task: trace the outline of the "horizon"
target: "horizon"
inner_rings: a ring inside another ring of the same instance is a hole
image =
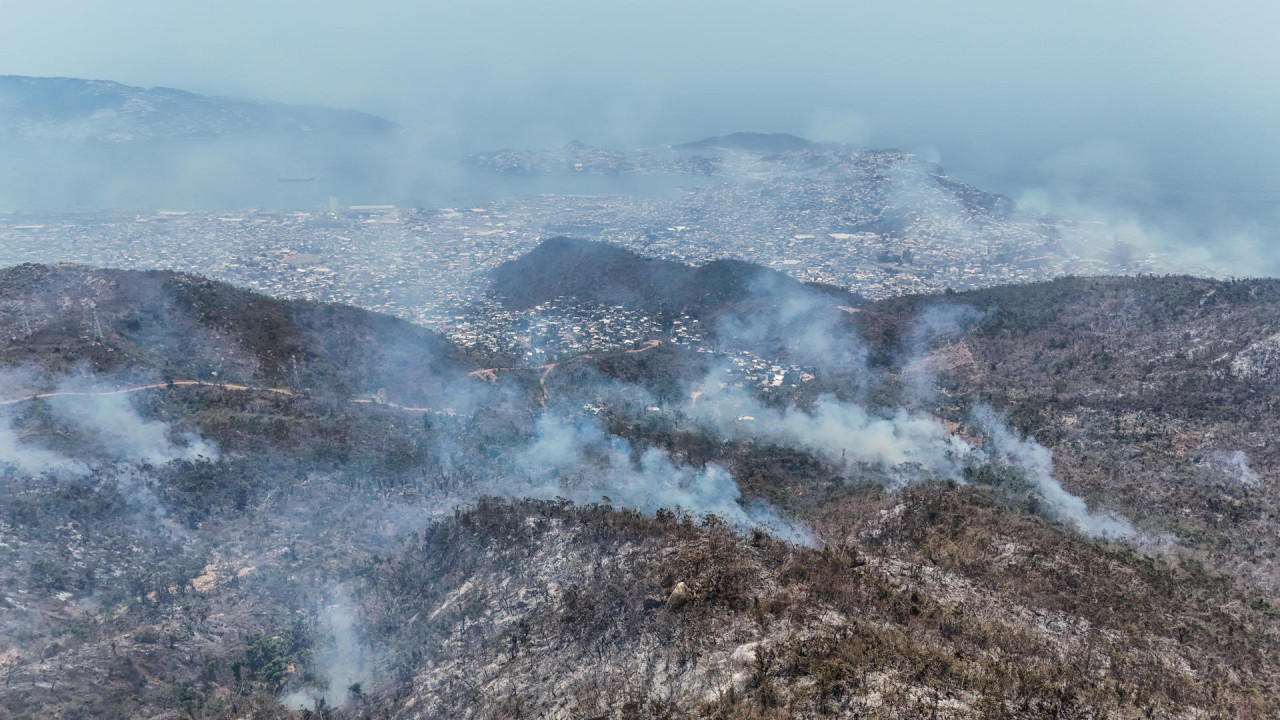
[[[1120,227],[1209,255],[1258,257],[1280,231],[1280,139],[1271,129],[1280,117],[1280,96],[1262,78],[1266,68],[1280,66],[1280,51],[1261,30],[1280,22],[1280,8],[1245,1],[1211,9],[1192,3],[1075,4],[1069,8],[1035,8],[1006,0],[988,0],[963,7],[921,0],[891,7],[808,2],[780,11],[764,4],[663,2],[628,8],[606,8],[569,0],[532,8],[504,0],[463,7],[426,7],[403,0],[376,0],[353,11],[338,3],[283,2],[267,7],[239,0],[208,8],[130,0],[107,7],[80,0],[38,4],[4,2],[7,21],[0,29],[0,73],[98,79],[144,88],[166,87],[217,97],[351,109],[390,119],[404,128],[407,149],[393,153],[416,172],[398,172],[401,188],[453,184],[456,159],[484,150],[555,148],[574,140],[602,147],[651,147],[742,131],[777,132],[871,148],[896,148],[940,164],[952,177],[1041,211]]]

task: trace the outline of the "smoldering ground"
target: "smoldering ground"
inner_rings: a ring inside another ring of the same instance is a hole
[[[693,514],[711,513],[742,529],[763,529],[791,542],[810,543],[808,531],[757,499],[744,497],[731,473],[713,464],[691,464],[673,452],[619,436],[580,402],[589,394],[604,395],[616,406],[647,414],[661,403],[643,387],[602,380],[577,395],[548,398],[544,407],[526,389],[461,378],[437,398],[454,412],[422,412],[365,404],[358,407],[374,424],[412,424],[423,445],[421,458],[392,473],[355,456],[335,467],[311,461],[303,472],[273,481],[265,494],[253,496],[242,512],[261,521],[261,527],[236,530],[231,517],[208,516],[196,525],[191,546],[217,555],[196,571],[210,583],[268,584],[276,602],[315,610],[315,646],[307,666],[315,681],[288,683],[286,699],[298,706],[322,697],[329,706],[348,701],[353,684],[372,687],[379,682],[377,651],[363,640],[357,612],[333,592],[347,572],[335,567],[333,557],[357,561],[366,554],[382,552],[442,514],[487,495],[570,499],[581,503],[602,502],[651,513],[662,507],[680,507]],[[1092,518],[1077,497],[1053,491],[1051,458],[1026,440],[1004,438],[991,429],[993,449],[987,450],[955,435],[942,420],[920,409],[874,407],[829,396],[804,407],[769,404],[738,387],[719,388],[719,384],[698,399],[663,409],[718,440],[741,439],[792,446],[836,462],[838,456],[884,469],[889,484],[961,476],[969,463],[998,462],[1035,475],[1047,503],[1060,503],[1063,522],[1113,538],[1081,520]],[[76,431],[121,443],[116,457],[182,463],[195,444],[182,433],[161,433],[144,417],[128,418],[118,403],[84,409]],[[276,587],[276,566],[285,567],[312,587]],[[861,357],[849,336],[831,341],[850,357]],[[392,443],[367,448],[368,459],[392,455]],[[232,463],[236,452],[222,447],[213,465]],[[77,410],[70,396],[65,407],[49,409],[58,419]],[[129,426],[105,431],[103,424]],[[805,347],[833,347],[825,341]]]
[[[147,418],[134,408],[133,399],[118,386],[87,375],[50,378],[35,370],[10,369],[0,375],[0,395],[6,402],[0,409],[0,441],[4,448],[0,460],[28,474],[85,472],[93,464],[111,463],[163,465],[178,459],[217,459],[219,452],[216,445],[192,431],[180,431],[163,422]],[[49,388],[37,393],[31,390],[36,387]]]
[[[1092,538],[1151,540],[1120,515],[1090,510],[1083,499],[1065,490],[1053,474],[1052,453],[1031,437],[1018,437],[1000,412],[979,402],[967,416],[949,424],[933,414],[939,370],[932,352],[984,317],[982,312],[961,304],[924,305],[906,334],[896,360],[905,406],[866,405],[859,392],[845,393],[847,400],[825,393],[802,406],[766,402],[739,385],[725,384],[725,366],[714,367],[706,376],[691,382],[690,401],[677,410],[692,427],[720,437],[771,443],[813,452],[840,468],[875,468],[891,486],[942,478],[965,483],[976,468],[986,464],[1015,467],[1049,509],[1048,515]],[[760,337],[777,336],[778,327],[813,322],[797,335],[794,357],[812,364],[817,372],[836,370],[862,386],[875,382],[880,371],[867,365],[868,350],[849,323],[828,303],[801,291],[791,302],[780,302],[777,316],[767,311],[748,316],[734,315],[721,321],[721,341],[730,346],[739,341],[753,346]]]

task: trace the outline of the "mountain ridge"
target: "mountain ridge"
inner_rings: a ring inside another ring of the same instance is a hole
[[[193,140],[228,136],[357,134],[388,135],[398,128],[392,121],[359,111],[218,97],[167,87],[136,87],[113,81],[74,78],[0,75],[0,132],[21,140],[116,143],[164,140]]]
[[[854,305],[864,302],[855,295],[839,288],[802,282],[776,270],[736,259],[716,259],[696,267],[673,261],[649,258],[613,244],[560,236],[545,240],[520,258],[502,263],[490,273],[494,292],[513,308],[526,309],[560,296],[571,296],[583,301],[610,304],[625,304],[642,311],[687,312],[696,317],[710,317],[749,301],[769,302],[770,297],[798,293],[829,297],[832,302]]]
[[[439,373],[459,375],[480,367],[442,336],[401,320],[346,306],[276,299],[192,275],[165,271],[96,270],[79,266],[22,265],[0,270],[0,282],[5,298],[0,313],[0,362],[12,366],[35,366],[52,375],[84,369],[99,375],[129,374],[142,368],[159,377],[294,387],[313,385],[329,393],[373,393],[385,387],[416,403]]]

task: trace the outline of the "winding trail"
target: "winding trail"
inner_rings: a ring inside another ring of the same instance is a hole
[[[359,397],[351,400],[352,403],[376,405],[380,407],[387,407],[404,411],[415,412],[432,412],[432,413],[453,415],[454,411],[450,408],[446,408],[438,410],[433,408],[408,406],[389,401],[382,401],[366,397]]]
[[[45,392],[8,400],[0,400],[0,406],[8,406],[45,398],[62,397],[99,397],[128,394],[143,391],[178,386],[204,386],[236,391],[256,391],[273,393],[290,396],[296,395],[294,391],[285,388],[265,387],[259,387],[230,383],[217,383],[195,380],[176,380],[171,382],[162,382],[114,390],[93,392],[81,391]]]
[[[232,391],[244,391],[272,393],[287,396],[296,396],[296,392],[286,388],[254,386],[232,383],[220,383],[197,380],[174,380],[112,390],[96,391],[66,391],[37,393],[12,399],[0,400],[0,406],[10,406],[45,398],[66,397],[102,397],[128,394],[150,390],[183,386],[196,386],[216,388]],[[502,367],[481,369],[469,372],[466,376],[491,382],[497,382],[497,372],[535,369],[543,371],[539,378],[545,402],[546,392],[545,381],[559,363],[552,363],[530,367]],[[452,413],[451,409],[437,410],[432,408],[407,406],[367,397],[357,397],[350,401],[354,403],[375,405],[413,412],[441,412]],[[640,348],[626,350],[625,353],[639,353],[660,345],[662,340],[650,339]],[[592,354],[585,354],[577,357],[592,358]]]

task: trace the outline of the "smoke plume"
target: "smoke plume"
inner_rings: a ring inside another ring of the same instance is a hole
[[[1005,462],[1024,470],[1027,479],[1036,489],[1060,521],[1074,527],[1087,536],[1109,540],[1138,537],[1139,533],[1128,520],[1121,517],[1091,511],[1083,499],[1065,490],[1053,475],[1052,453],[1033,438],[1020,438],[1009,425],[1007,420],[987,405],[980,405],[973,410],[973,419],[985,428],[990,444],[989,454],[992,460]]]
[[[772,509],[760,505],[744,506],[739,488],[729,472],[714,464],[698,469],[677,464],[659,448],[650,447],[638,452],[627,440],[610,434],[593,418],[543,414],[536,423],[533,441],[513,455],[516,470],[522,481],[514,485],[508,480],[492,487],[499,494],[551,497],[559,496],[579,502],[597,502],[607,498],[610,503],[650,513],[662,508],[678,508],[701,515],[712,514],[739,528],[760,528],[792,543],[809,544],[813,542],[807,531],[779,517]]]
[[[741,388],[719,388],[713,377],[703,384],[703,391],[687,410],[694,421],[726,438],[758,440],[813,451],[834,464],[855,463],[872,465],[887,472],[898,485],[923,476],[943,477],[961,481],[963,463],[972,450],[968,443],[950,434],[939,420],[930,415],[910,413],[901,408],[883,412],[872,412],[855,404],[842,402],[831,396],[822,396],[807,411],[793,406],[779,408],[764,404]]]
[[[45,473],[80,475],[87,471],[87,467],[82,463],[42,447],[34,443],[24,439],[19,429],[15,427],[13,418],[6,413],[0,416],[0,466],[7,465],[26,475],[37,475]]]
[[[280,701],[288,707],[309,710],[323,700],[323,706],[336,707],[344,705],[372,681],[377,653],[361,640],[354,601],[346,589],[338,589],[319,614],[321,641],[313,661],[316,673],[322,681],[323,687],[303,688],[286,694]]]
[[[141,417],[126,395],[88,395],[52,397],[49,402],[58,416],[88,434],[91,440],[106,456],[123,462],[162,465],[180,459],[217,459],[218,451],[214,445],[193,433],[183,433],[174,438],[175,433],[167,424]]]

